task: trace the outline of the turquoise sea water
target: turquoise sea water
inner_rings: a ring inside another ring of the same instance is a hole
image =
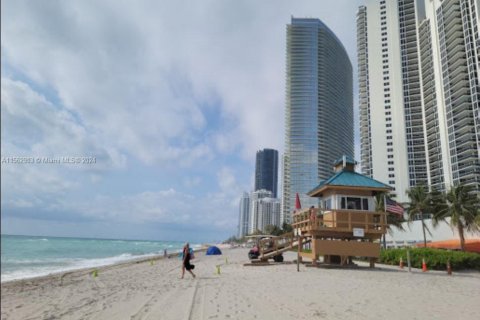
[[[132,240],[89,239],[79,238],[41,237],[9,235],[1,235],[1,282],[44,275],[53,273],[91,267],[107,265],[119,262],[161,254],[167,249],[167,253],[180,252],[183,246],[183,242],[157,241]],[[199,243],[190,245],[194,248],[200,247]]]

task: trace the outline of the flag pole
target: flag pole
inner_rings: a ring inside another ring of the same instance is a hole
[[[384,214],[385,212],[384,219],[384,225],[388,224],[387,223],[387,212],[386,195],[384,192]],[[383,248],[386,249],[386,233],[383,233]],[[385,229],[384,231],[386,231]]]

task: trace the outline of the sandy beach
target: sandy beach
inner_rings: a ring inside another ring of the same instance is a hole
[[[361,266],[356,269],[329,269],[300,266],[300,273],[296,269],[296,264],[284,264],[264,266],[246,266],[248,248],[223,249],[222,256],[206,256],[204,252],[198,252],[194,261],[197,278],[193,279],[187,272],[184,279],[180,279],[180,259],[176,258],[131,263],[99,268],[97,277],[93,277],[90,270],[83,270],[33,279],[1,283],[1,319],[349,319],[477,319],[480,315],[480,272],[454,272],[453,276],[448,276],[446,272],[430,271],[426,273],[416,270],[411,273],[397,268],[379,265],[374,270]],[[290,252],[285,255],[286,261],[294,261],[296,253]],[[220,264],[220,274],[215,273]]]

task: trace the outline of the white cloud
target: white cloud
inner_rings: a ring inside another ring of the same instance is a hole
[[[285,90],[285,27],[291,16],[319,16],[344,42],[355,67],[355,12],[360,1],[255,1],[251,0],[241,1],[127,1],[18,1],[2,1],[1,24],[2,72],[2,155],[32,155],[36,156],[87,155],[97,156],[104,165],[87,168],[29,167],[26,171],[17,166],[2,166],[2,186],[17,185],[9,193],[11,206],[23,207],[40,202],[46,204],[53,194],[72,196],[71,201],[92,214],[109,219],[126,219],[138,215],[140,221],[187,221],[200,215],[205,223],[231,227],[236,224],[237,199],[251,179],[241,168],[222,162],[227,156],[239,163],[254,163],[255,151],[267,147],[283,151]],[[178,171],[178,180],[200,192],[190,195],[175,191],[168,196],[160,191],[144,190],[169,190],[176,181],[162,181],[162,186],[139,187],[140,191],[126,188],[111,194],[105,192],[87,204],[74,197],[71,192],[107,184],[131,185],[132,178],[119,182],[99,172],[110,168],[129,170],[132,163],[140,163],[145,171],[156,169],[152,175]],[[213,163],[218,166],[217,186],[204,188],[207,183],[204,179],[183,179],[184,168],[203,168]],[[56,209],[72,208],[65,202],[51,201]],[[80,174],[86,174],[89,184],[81,185]],[[164,202],[168,198],[173,205],[165,207]]]

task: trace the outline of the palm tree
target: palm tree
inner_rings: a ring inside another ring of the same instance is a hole
[[[452,187],[444,196],[442,201],[437,202],[436,208],[436,212],[434,216],[434,220],[435,226],[440,221],[445,221],[447,217],[450,217],[450,226],[453,228],[457,228],[460,239],[460,247],[463,252],[465,249],[465,239],[464,232],[467,231],[474,232],[480,230],[480,201],[478,196],[474,192],[474,187],[460,184]]]
[[[407,205],[408,207],[408,221],[410,222],[414,221],[416,216],[420,216],[422,225],[423,236],[424,240],[424,247],[426,247],[426,230],[431,236],[431,233],[425,223],[425,218],[424,214],[431,212],[432,206],[432,198],[427,189],[424,185],[418,185],[406,191],[410,201]]]
[[[392,195],[385,192],[380,192],[375,195],[376,212],[386,212],[386,227],[387,231],[391,236],[393,233],[392,227],[394,227],[401,231],[405,231],[405,230],[402,224],[404,221],[403,217],[397,214],[393,214],[385,211],[385,198],[392,199]],[[383,236],[383,245],[386,249],[386,239],[384,234]]]

